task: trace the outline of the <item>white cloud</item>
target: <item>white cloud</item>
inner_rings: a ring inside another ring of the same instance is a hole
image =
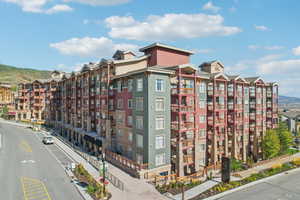
[[[193,50],[194,52],[202,54],[208,54],[213,52],[215,50],[211,49],[197,49]]]
[[[211,1],[207,2],[202,8],[204,10],[206,10],[211,11],[216,13],[217,12],[221,9],[221,8],[214,5],[213,4]]]
[[[248,48],[252,50],[262,49],[269,50],[280,50],[284,48],[283,46],[273,45],[275,46],[267,46],[253,45],[249,45]]]
[[[300,46],[297,47],[292,49],[293,54],[297,56],[300,56]]]
[[[265,46],[264,49],[269,50],[280,50],[284,48],[283,46],[279,46],[276,45],[272,46]]]
[[[70,6],[63,4],[58,4],[49,9],[45,11],[47,14],[51,14],[61,12],[69,12],[73,11],[73,7],[72,9]]]
[[[130,2],[132,0],[64,0],[64,2],[75,2],[89,5],[96,6],[109,6],[123,4]]]
[[[300,73],[300,67],[299,69],[300,64],[300,60],[299,59],[297,60],[288,60],[272,61],[259,65],[258,72],[262,74],[278,74],[285,75],[289,74],[290,75],[295,74],[299,75]]]
[[[264,31],[268,31],[271,30],[267,27],[262,25],[258,26],[259,25],[254,25],[254,28],[257,30]]]
[[[61,4],[54,5],[53,7],[49,9],[45,9],[44,6],[49,2],[51,2],[51,0],[0,0],[1,1],[9,3],[13,3],[21,7],[24,12],[41,13],[47,14],[51,14],[61,12],[68,12],[73,10],[72,8],[67,5]]]
[[[149,15],[145,21],[138,21],[131,17],[123,17],[115,16],[107,18],[105,21],[107,25],[110,29],[109,35],[114,38],[121,38],[134,40],[138,40],[149,41],[182,39],[192,38],[196,38],[212,36],[225,36],[232,35],[238,33],[242,31],[240,28],[231,26],[224,26],[223,24],[224,20],[222,16],[218,15],[194,14],[166,14],[162,16],[154,15]]]
[[[105,37],[94,38],[90,37],[86,37],[82,38],[72,38],[68,40],[56,43],[54,43],[50,44],[50,47],[57,49],[59,52],[65,55],[68,55],[84,57],[93,57],[97,58],[104,57],[111,57],[114,52],[119,49],[122,50],[133,50],[133,51],[138,49],[138,46],[130,44],[124,43],[115,43],[111,40]]]
[[[258,45],[249,45],[248,48],[252,50],[255,50],[260,48],[260,46]]]
[[[96,20],[88,19],[84,19],[83,22],[84,25],[91,24],[98,24],[96,25],[101,24],[104,22],[101,20]]]
[[[232,6],[233,7],[229,8],[230,13],[231,12],[235,12],[237,10],[236,7]]]

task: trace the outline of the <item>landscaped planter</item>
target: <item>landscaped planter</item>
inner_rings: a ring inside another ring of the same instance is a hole
[[[77,165],[74,171],[74,175],[75,175],[79,182],[84,183],[87,185],[87,193],[95,200],[109,199],[111,196],[111,194],[107,192],[107,189],[104,190],[106,191],[103,191],[104,189],[103,185],[102,185],[95,180],[84,168],[80,163],[79,165]]]
[[[191,199],[192,200],[198,200],[207,198],[218,194],[238,187],[249,183],[255,181],[268,177],[293,169],[300,167],[300,159],[298,158],[291,162],[285,163],[281,165],[282,164],[277,164],[268,169],[262,171],[258,173],[253,174],[250,176],[242,180],[238,181],[233,181],[229,183],[221,183],[213,187],[206,191]]]

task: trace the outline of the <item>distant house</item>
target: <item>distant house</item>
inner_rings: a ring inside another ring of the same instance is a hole
[[[287,123],[289,130],[290,131],[293,133],[299,132],[300,130],[300,111],[288,111],[281,113],[281,121]]]

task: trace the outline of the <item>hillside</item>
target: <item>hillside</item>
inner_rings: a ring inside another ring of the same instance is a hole
[[[279,104],[299,104],[300,102],[300,98],[295,97],[281,96],[279,94]]]
[[[12,84],[14,86],[22,82],[29,82],[38,79],[45,79],[50,78],[51,71],[45,71],[32,69],[26,68],[19,68],[11,66],[0,64],[0,82],[3,82]]]

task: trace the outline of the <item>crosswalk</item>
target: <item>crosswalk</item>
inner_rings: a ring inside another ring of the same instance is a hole
[[[24,197],[25,200],[51,200],[51,198],[48,192],[46,187],[43,182],[37,179],[30,178],[26,177],[21,177],[21,181]]]

